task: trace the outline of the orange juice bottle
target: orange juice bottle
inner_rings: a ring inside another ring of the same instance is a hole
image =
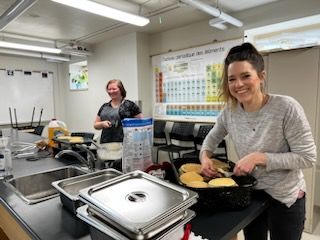
[[[48,144],[50,147],[55,147],[57,146],[54,140],[52,139],[56,136],[65,136],[69,134],[69,133],[67,130],[66,125],[64,122],[54,119],[53,119],[49,122],[48,129],[48,137],[49,141]]]

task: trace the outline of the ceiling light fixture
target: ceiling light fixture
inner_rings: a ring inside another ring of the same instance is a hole
[[[97,3],[87,0],[52,0],[52,1],[69,6],[75,8],[102,16],[131,24],[139,26],[143,26],[147,25],[150,21],[149,19],[136,15],[119,10]]]
[[[59,56],[48,54],[44,54],[36,52],[30,52],[17,50],[5,49],[0,49],[0,53],[4,54],[22,56],[37,58],[40,58],[48,60],[53,60],[57,61],[64,62],[70,61],[70,58],[66,57]]]
[[[2,41],[0,41],[0,47],[5,48],[16,49],[30,51],[42,52],[49,53],[59,54],[61,53],[61,49],[55,48],[44,47],[31,45],[17,43]]]
[[[213,7],[198,0],[180,0],[183,2],[198,9],[211,15],[225,21],[225,22],[233,25],[237,27],[242,27],[243,25],[243,23],[239,20],[221,11],[220,9]]]
[[[209,25],[213,27],[217,28],[221,30],[223,30],[227,29],[227,26],[224,24],[227,22],[219,18],[215,18],[210,20],[209,21]]]
[[[1,31],[12,21],[19,16],[25,11],[33,5],[37,0],[16,0],[0,17],[0,31]]]

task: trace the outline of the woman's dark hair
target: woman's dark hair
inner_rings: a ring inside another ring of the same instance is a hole
[[[113,80],[109,80],[106,86],[106,90],[108,90],[108,86],[112,83],[116,83],[120,90],[122,97],[125,98],[126,96],[126,91],[124,87],[122,82],[120,81],[122,80],[116,79],[111,79]]]
[[[240,45],[231,48],[224,61],[224,66],[221,86],[220,89],[220,97],[222,97],[225,103],[229,103],[231,101],[232,106],[235,106],[237,103],[237,99],[232,96],[229,90],[228,77],[228,68],[231,63],[238,61],[248,61],[253,67],[257,72],[258,76],[262,78],[264,75],[263,76],[264,68],[264,61],[262,56],[252,44],[247,42]],[[262,91],[264,91],[264,86],[262,86]]]

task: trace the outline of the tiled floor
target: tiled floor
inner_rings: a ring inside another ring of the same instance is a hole
[[[314,234],[305,233],[305,232],[303,233],[302,238],[301,240],[320,240],[320,222],[319,222],[313,233]],[[244,240],[243,234],[242,230],[238,235],[238,240]]]

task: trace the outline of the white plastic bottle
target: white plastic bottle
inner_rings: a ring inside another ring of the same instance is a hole
[[[1,173],[5,171],[5,155],[3,150],[5,149],[1,149],[0,152],[0,171]],[[2,173],[1,175],[3,175]]]
[[[0,176],[1,178],[5,178],[11,175],[12,175],[12,161],[11,150],[7,148],[0,148]]]
[[[54,119],[53,119],[49,122],[48,127],[48,138],[49,140],[48,145],[51,147],[56,147],[56,143],[53,140],[54,137],[59,133],[63,135],[68,135],[68,132],[66,128],[66,124],[64,122]]]

